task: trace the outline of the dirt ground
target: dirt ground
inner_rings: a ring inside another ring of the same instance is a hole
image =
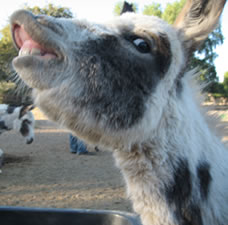
[[[68,133],[49,121],[41,114],[39,110],[35,109],[34,112],[36,120],[35,141],[30,145],[26,145],[23,138],[19,134],[12,132],[3,133],[0,137],[0,147],[5,153],[5,162],[0,175],[0,206],[14,206],[68,208],[110,209],[114,210],[131,211],[130,202],[126,197],[123,179],[119,171],[115,166],[111,153],[106,151],[99,151],[97,154],[92,148],[90,151],[96,153],[93,155],[77,155],[69,153],[69,137]],[[216,112],[221,119],[224,126],[228,125],[228,107],[217,107]],[[225,140],[228,140],[228,132],[225,132]]]

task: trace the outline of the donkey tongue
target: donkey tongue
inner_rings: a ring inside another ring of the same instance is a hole
[[[26,49],[30,49],[28,50],[34,49],[38,49],[43,50],[41,46],[36,42],[31,39],[27,40],[25,40],[22,45],[21,48],[21,50]]]
[[[42,49],[42,48],[38,43],[33,40],[25,30],[23,26],[24,25],[16,27],[15,31],[13,32],[15,32],[15,36],[16,42],[19,48],[23,49],[27,48],[26,49],[38,48],[36,49]]]
[[[37,42],[33,40],[30,36],[25,30],[22,24],[21,26],[17,26],[14,30],[14,35],[17,46],[20,48],[19,55],[29,55],[27,54],[34,55],[39,55],[47,59],[55,58],[57,56],[52,52],[48,51],[44,48]]]

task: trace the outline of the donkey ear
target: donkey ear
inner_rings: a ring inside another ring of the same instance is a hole
[[[128,2],[124,1],[123,7],[120,14],[121,15],[127,12],[134,12],[133,5],[134,4],[129,4]]]
[[[177,18],[174,24],[175,27],[183,32],[184,36],[184,41],[188,49],[192,52],[196,50],[200,45],[216,27],[218,25],[220,16],[223,10],[226,0],[187,0],[185,5],[180,13]]]

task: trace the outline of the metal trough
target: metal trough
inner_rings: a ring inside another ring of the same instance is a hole
[[[135,214],[125,212],[104,210],[96,210],[74,209],[51,209],[35,208],[13,207],[0,207],[0,224],[3,225],[141,225],[138,218]]]

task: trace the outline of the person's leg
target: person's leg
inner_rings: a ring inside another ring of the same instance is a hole
[[[84,142],[78,139],[78,141],[77,139],[78,143],[77,154],[84,154],[88,153],[87,149],[86,148],[86,144],[85,146]]]
[[[78,148],[77,140],[74,136],[70,134],[69,138],[70,150],[71,153],[77,153],[77,146]]]
[[[71,153],[84,154],[88,153],[87,148],[86,150],[86,146],[83,141],[79,140],[78,138],[70,134],[69,141],[70,139],[70,151]]]

